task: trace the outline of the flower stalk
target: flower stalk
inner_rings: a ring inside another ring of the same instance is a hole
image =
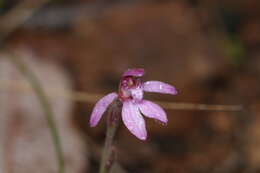
[[[108,111],[107,122],[107,126],[106,137],[104,146],[102,154],[101,162],[100,166],[99,173],[109,173],[112,166],[114,162],[115,158],[115,150],[114,152],[115,147],[113,146],[113,142],[115,137],[119,122],[120,115],[122,106],[121,102],[117,100],[115,100],[111,105],[109,110]]]

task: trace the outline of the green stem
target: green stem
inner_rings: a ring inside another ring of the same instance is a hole
[[[22,60],[13,55],[9,53],[10,55],[10,59],[16,67],[27,79],[34,91],[43,109],[51,135],[53,142],[59,167],[59,173],[64,173],[65,171],[64,157],[63,155],[60,137],[59,136],[58,129],[54,119],[54,114],[50,104],[44,91],[42,87],[40,82],[34,74],[27,66]]]
[[[120,104],[122,104],[118,101],[114,101],[116,102],[113,102],[110,108],[108,113],[106,137],[104,146],[102,154],[101,162],[100,166],[99,173],[109,173],[111,167],[112,167],[114,160],[114,148],[113,143],[114,139],[117,129],[118,125],[118,121],[120,113]]]

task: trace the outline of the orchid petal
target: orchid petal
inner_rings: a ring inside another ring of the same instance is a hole
[[[138,105],[134,103],[131,101],[126,101],[123,103],[122,114],[122,118],[125,125],[133,135],[134,135],[141,140],[145,140],[147,137],[147,133],[146,129],[145,122],[139,110]]]
[[[143,114],[147,117],[156,119],[164,123],[167,123],[167,117],[165,111],[158,105],[150,101],[145,100],[141,100],[143,101],[138,104],[138,106],[139,108],[142,113]]]
[[[125,72],[123,73],[123,77],[128,76],[132,76],[139,77],[143,76],[145,72],[144,69],[140,68],[136,68],[132,69],[129,69]]]
[[[109,105],[111,104],[118,95],[114,92],[112,93],[111,93],[105,96],[98,101],[95,106],[91,115],[90,120],[90,126],[92,127],[96,126],[104,113]]]
[[[144,83],[143,86],[144,91],[149,92],[155,92],[159,93],[168,94],[176,95],[177,93],[176,89],[173,86],[163,82],[157,81],[148,81]]]

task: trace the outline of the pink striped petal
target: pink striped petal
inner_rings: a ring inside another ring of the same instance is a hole
[[[140,68],[136,68],[132,69],[129,69],[125,72],[123,73],[123,77],[126,76],[132,76],[139,77],[143,76],[145,72],[144,69]]]
[[[150,101],[144,100],[138,104],[138,106],[141,112],[146,116],[150,118],[153,118],[158,120],[164,123],[167,123],[167,117],[165,111],[158,105]]]
[[[122,114],[122,118],[125,125],[133,135],[134,135],[141,140],[145,140],[147,137],[147,133],[146,129],[145,122],[138,108],[137,104],[136,104],[131,101],[126,101],[123,103]]]
[[[91,115],[90,120],[90,126],[93,127],[97,125],[103,114],[106,110],[108,107],[114,100],[118,95],[114,92],[112,93],[111,93],[105,96],[98,101],[95,106]]]
[[[176,89],[173,86],[163,82],[157,81],[148,81],[144,83],[143,86],[144,91],[149,92],[155,92],[159,93],[168,94],[176,95],[177,93]]]

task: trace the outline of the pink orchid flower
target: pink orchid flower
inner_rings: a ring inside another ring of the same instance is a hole
[[[90,120],[90,126],[92,127],[96,126],[104,113],[108,107],[116,98],[120,100],[123,104],[122,109],[122,119],[125,125],[131,133],[141,140],[145,140],[147,137],[146,125],[144,120],[143,115],[149,118],[153,118],[165,124],[168,122],[167,117],[165,111],[158,105],[150,101],[143,99],[143,95],[144,91],[149,92],[153,92],[176,95],[177,93],[176,89],[172,86],[168,84],[158,81],[149,81],[142,83],[141,78],[144,74],[144,69],[139,68],[137,69],[129,69],[123,73],[122,78],[120,82],[119,89],[118,93],[114,92],[107,95],[100,99],[96,104],[91,115]]]

